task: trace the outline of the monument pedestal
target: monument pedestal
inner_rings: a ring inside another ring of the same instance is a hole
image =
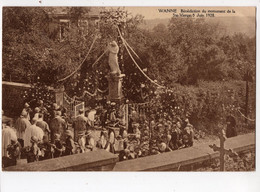
[[[114,74],[110,74],[106,76],[108,80],[109,88],[109,90],[108,101],[115,102],[119,102],[121,101],[123,97],[122,89],[122,85],[123,77],[126,75],[124,74],[119,74],[121,75]]]
[[[55,100],[58,105],[61,106],[64,104],[63,98],[65,89],[64,86],[59,87],[54,89],[55,96]]]

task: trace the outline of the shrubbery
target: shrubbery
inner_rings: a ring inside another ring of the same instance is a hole
[[[158,117],[165,114],[169,114],[173,116],[179,116],[184,118],[188,113],[191,123],[194,124],[195,128],[205,131],[211,134],[216,134],[218,129],[225,125],[226,117],[228,115],[234,116],[237,121],[238,128],[244,127],[244,117],[237,111],[239,110],[244,114],[245,106],[246,82],[242,81],[204,82],[200,81],[198,86],[186,86],[176,85],[172,90],[159,90],[155,91],[155,97],[152,99],[151,104],[154,111]],[[253,120],[255,116],[255,84],[250,83],[249,88],[249,115]],[[254,126],[254,122],[249,121],[249,126]],[[243,131],[242,129],[237,131]]]

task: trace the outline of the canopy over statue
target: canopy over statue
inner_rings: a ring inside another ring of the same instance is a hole
[[[118,61],[118,57],[117,55],[119,51],[119,47],[115,41],[111,41],[113,42],[110,42],[108,46],[109,54],[109,60],[110,72],[111,74],[115,74],[120,75],[121,73],[121,71],[119,67]]]

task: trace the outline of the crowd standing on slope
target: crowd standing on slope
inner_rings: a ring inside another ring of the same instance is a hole
[[[33,111],[27,102],[24,106],[19,117],[14,123],[12,119],[5,116],[2,110],[2,133],[3,137],[2,150],[3,168],[17,164],[17,160],[21,158],[26,159],[28,163],[80,153],[83,153],[99,149],[102,149],[119,155],[120,161],[158,154],[193,146],[194,139],[196,139],[194,127],[189,121],[188,117],[183,118],[166,116],[158,118],[150,117],[150,121],[145,118],[138,118],[134,110],[130,115],[128,130],[118,122],[116,111],[113,108],[109,111],[103,109],[95,116],[89,111],[79,110],[79,114],[70,125],[65,110],[54,102],[50,115],[41,100],[38,105]],[[100,128],[99,130],[100,134],[98,138],[92,134],[96,131],[94,127],[97,122]],[[119,127],[119,133],[116,134],[114,123]],[[47,113],[51,117],[46,121]]]

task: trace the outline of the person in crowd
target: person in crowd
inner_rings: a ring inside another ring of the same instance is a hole
[[[44,134],[43,130],[39,127],[36,125],[37,121],[36,117],[35,119],[34,117],[32,120],[32,125],[25,130],[24,141],[24,146],[27,147],[31,145],[31,137],[34,136],[37,140],[37,142],[42,141]]]
[[[85,132],[87,130],[88,122],[88,118],[84,116],[84,111],[85,110],[81,109],[79,110],[79,114],[74,121],[72,125],[72,127],[74,130],[74,140],[77,141],[79,140],[79,137],[78,133],[81,132]]]
[[[135,139],[136,139],[138,144],[140,144],[141,135],[141,131],[139,129],[139,125],[140,127],[139,123],[135,123],[133,126],[133,131],[135,135]]]
[[[57,111],[60,111],[60,107],[57,105],[59,104],[53,103],[51,110],[50,117],[52,119],[56,117]]]
[[[92,137],[92,132],[89,130],[87,130],[85,135],[86,139],[86,146],[85,144],[86,148],[86,151],[93,151],[95,148],[95,141],[93,135]]]
[[[105,149],[107,148],[109,143],[108,140],[108,133],[106,129],[104,128],[102,128],[99,139],[97,142],[97,143],[96,147],[101,149]]]
[[[27,163],[29,163],[34,162],[39,160],[39,156],[41,156],[41,152],[39,147],[38,146],[38,138],[36,136],[32,136],[30,142],[31,142],[31,146],[29,148],[27,156]]]
[[[50,143],[47,136],[45,135],[44,134],[42,143],[39,144],[39,147],[41,151],[42,156],[39,157],[39,161],[53,158],[54,149],[54,145]]]
[[[39,113],[37,123],[36,121],[36,126],[40,127],[43,131],[44,132],[44,136],[48,137],[47,138],[48,141],[49,139],[49,137],[50,131],[48,123],[43,120],[43,114],[41,113]]]
[[[73,138],[73,134],[71,130],[66,130],[65,135],[66,133],[65,147],[64,156],[70,155],[74,154],[73,153],[74,148],[75,148],[73,139],[71,138]]]
[[[116,109],[114,108],[112,108],[110,115],[109,121],[110,119],[111,124],[115,124],[117,121],[116,113]]]
[[[32,111],[32,109],[31,109],[29,104],[27,102],[26,104],[25,102],[24,107],[22,111],[22,113],[27,113],[27,119],[30,121],[31,118],[30,118]]]
[[[15,166],[17,164],[17,160],[20,159],[21,151],[21,146],[16,137],[11,137],[11,144],[7,146],[7,158],[5,155],[3,158],[3,163],[4,167],[13,166]]]
[[[37,107],[34,109],[34,117],[32,117],[38,120],[39,118],[40,109],[41,108]]]
[[[168,147],[167,146],[166,142],[165,144],[162,140],[158,142],[158,148],[160,153],[167,152],[173,151]]]
[[[2,109],[2,128],[5,127],[6,122],[10,120],[12,121],[12,118],[8,117],[4,115],[4,111]]]
[[[128,159],[135,159],[137,156],[136,152],[135,154],[135,150],[134,146],[129,146],[129,149],[130,153],[128,155]]]
[[[26,129],[30,127],[31,125],[30,121],[28,119],[28,114],[27,112],[23,110],[20,116],[16,121],[15,124],[15,128],[17,132],[18,141],[19,141],[22,147],[24,147],[25,133]],[[29,142],[28,143],[29,145]]]
[[[79,149],[79,153],[84,153],[86,149],[86,139],[84,131],[82,131],[78,133],[78,141]]]
[[[62,112],[58,111],[57,110],[55,118],[52,119],[50,123],[51,139],[52,144],[54,141],[54,136],[55,134],[59,134],[61,136],[61,140],[64,141],[65,141],[66,137],[65,132],[67,127],[66,123],[64,119],[62,119],[61,114],[61,113]]]
[[[133,126],[134,122],[132,117],[130,114],[129,122],[128,133],[132,134],[133,132]]]
[[[55,134],[54,137],[54,144],[53,146],[54,150],[53,157],[56,158],[61,157],[63,152],[64,152],[65,148],[64,148],[62,143],[60,139],[60,134]]]
[[[128,158],[130,154],[130,150],[129,149],[125,149],[119,152],[119,156],[117,157],[119,157],[119,161],[129,160],[128,159]]]
[[[17,137],[15,129],[12,128],[12,119],[8,118],[3,121],[4,126],[1,127],[3,127],[2,130],[2,157],[7,157],[8,155],[7,149],[10,144],[11,144],[11,140],[17,140]]]
[[[181,121],[178,120],[175,127],[175,131],[177,135],[177,140],[176,141],[177,145],[177,149],[183,145],[183,139],[182,141],[183,135],[183,134],[181,130],[182,124],[181,126]]]
[[[108,148],[107,146],[106,150],[112,153],[115,153],[115,145],[114,147],[115,143],[115,133],[113,128],[109,127],[108,130]]]
[[[183,131],[183,145],[184,143],[185,147],[189,147],[193,146],[194,138],[194,131],[193,126],[189,123],[189,119],[187,117],[185,120],[186,125]]]
[[[94,127],[95,122],[96,114],[97,111],[95,109],[91,109],[88,114],[87,119],[88,119],[88,123],[89,123],[91,127]]]
[[[226,137],[228,138],[232,137],[237,136],[236,125],[236,121],[234,117],[232,116],[227,116],[226,121],[227,125],[226,130]]]
[[[44,115],[42,116],[46,116],[48,114],[48,110],[47,110],[45,106],[44,108],[44,103],[42,99],[41,101],[40,99],[38,108],[40,109],[40,113]]]
[[[107,122],[107,110],[106,109],[102,109],[102,111],[100,115],[100,117],[101,127],[104,128],[106,126]]]

